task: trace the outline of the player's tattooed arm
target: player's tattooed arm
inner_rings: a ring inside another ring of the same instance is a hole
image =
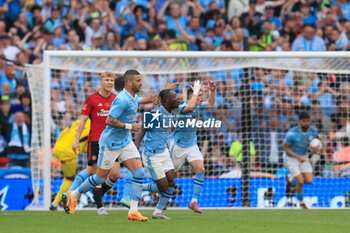
[[[122,122],[114,118],[110,115],[109,114],[106,120],[106,124],[113,127],[120,128],[125,128],[125,123]]]
[[[133,124],[124,123],[116,119],[110,115],[109,114],[106,120],[106,124],[113,127],[118,128],[122,128],[127,129],[138,132],[140,128],[140,124],[138,123],[131,123]]]

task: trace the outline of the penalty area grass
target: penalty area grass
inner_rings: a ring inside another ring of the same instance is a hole
[[[327,232],[348,233],[350,228],[350,211],[345,209],[339,210],[316,209],[312,210],[270,209],[263,210],[259,209],[204,209],[202,214],[197,214],[189,210],[177,210],[171,209],[164,212],[167,216],[173,218],[170,220],[151,220],[152,210],[141,210],[141,213],[149,218],[148,222],[132,222],[127,219],[127,210],[108,210],[110,216],[97,216],[96,210],[77,210],[74,216],[68,215],[63,211],[0,211],[0,232],[13,233],[86,233],[94,232],[98,233],[117,232],[135,233],[139,232],[144,233],[152,232],[179,233],[186,232],[193,233],[220,232],[261,233],[296,233],[294,232],[320,233]]]

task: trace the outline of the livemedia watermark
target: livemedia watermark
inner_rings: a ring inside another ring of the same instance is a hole
[[[221,121],[214,118],[209,118],[205,120],[202,120],[194,118],[190,115],[176,115],[178,116],[173,115],[171,116],[160,113],[158,109],[156,112],[144,112],[143,123],[143,127],[146,129],[170,128],[206,128],[221,128],[222,124],[222,122]]]

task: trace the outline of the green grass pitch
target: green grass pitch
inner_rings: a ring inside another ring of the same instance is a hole
[[[215,209],[203,210],[203,214],[196,214],[188,210],[168,210],[165,212],[172,220],[153,220],[151,219],[147,222],[131,222],[126,219],[127,210],[109,210],[110,216],[97,216],[96,211],[77,211],[75,215],[71,216],[61,211],[50,212],[40,211],[4,211],[0,212],[0,232],[7,233],[24,233],[28,232],[33,233],[82,233],[97,232],[105,233],[109,232],[124,233],[135,233],[139,232],[146,233],[151,232],[180,233],[184,232],[197,233],[215,232],[264,233],[294,233],[298,232],[303,233],[335,233],[350,232],[350,210],[278,210],[268,209],[269,210],[226,209],[220,210]],[[142,210],[141,212],[149,218],[152,214],[152,210]]]

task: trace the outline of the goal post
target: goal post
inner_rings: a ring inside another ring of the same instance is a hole
[[[43,135],[44,157],[44,209],[49,210],[51,203],[51,164],[50,160],[51,138],[51,129],[50,125],[51,113],[51,103],[50,105],[51,97],[51,75],[50,62],[51,58],[50,53],[44,51],[44,58],[43,62],[44,68],[43,67],[44,81],[43,83],[44,87],[44,98],[43,121],[44,119],[43,126],[44,126],[43,131]]]
[[[73,83],[79,82],[78,78],[84,76],[86,80],[96,83],[96,78],[100,72],[109,71],[119,75],[130,69],[136,69],[143,75],[148,77],[144,82],[145,87],[142,94],[147,95],[151,90],[158,91],[150,80],[154,80],[154,76],[174,81],[180,80],[185,82],[178,92],[183,94],[187,84],[198,78],[205,80],[205,75],[209,73],[213,80],[225,83],[227,95],[223,99],[219,99],[215,109],[225,106],[233,106],[230,102],[236,101],[240,102],[241,122],[233,121],[232,126],[228,123],[224,132],[214,131],[218,134],[213,134],[209,131],[201,132],[204,137],[211,138],[204,141],[201,148],[209,148],[208,155],[204,155],[205,159],[213,159],[215,165],[213,173],[216,178],[222,175],[221,167],[225,167],[225,173],[229,173],[238,163],[229,156],[217,159],[214,150],[220,150],[215,143],[219,135],[223,134],[224,139],[228,147],[232,147],[230,139],[237,138],[242,134],[240,139],[242,144],[241,177],[241,187],[237,187],[239,195],[239,206],[252,206],[259,207],[259,190],[251,189],[250,185],[259,185],[259,182],[251,182],[250,170],[264,172],[262,168],[257,169],[251,165],[252,160],[251,145],[252,138],[256,136],[254,131],[256,127],[251,115],[257,111],[253,108],[259,105],[269,106],[270,113],[276,114],[270,104],[277,99],[273,97],[266,97],[264,92],[272,96],[274,87],[278,89],[277,91],[294,93],[298,86],[295,82],[306,84],[304,86],[310,85],[309,74],[321,74],[341,76],[350,74],[350,54],[346,52],[224,52],[220,51],[210,52],[151,51],[45,51],[43,65],[34,65],[26,67],[32,94],[42,89],[42,107],[33,110],[33,114],[37,115],[38,124],[42,124],[42,130],[37,131],[39,143],[44,155],[44,161],[39,161],[42,157],[36,156],[39,160],[35,163],[43,163],[43,169],[38,176],[42,178],[43,196],[43,209],[48,210],[50,206],[52,190],[51,169],[51,149],[54,145],[52,141],[52,115],[51,100],[52,78],[60,85],[64,75],[76,78]],[[61,92],[70,88],[74,99],[80,97],[80,92],[84,92],[83,85],[78,95],[77,87],[59,86]],[[292,77],[293,84],[280,84],[278,78],[287,74]],[[257,84],[255,76],[257,72],[263,72],[264,79]],[[268,79],[274,69],[278,73],[272,85]],[[272,187],[271,182],[264,177],[261,182],[265,182],[264,188]],[[295,101],[293,95],[291,100],[280,98],[287,103]],[[219,116],[220,114],[208,111],[207,115]],[[252,82],[260,86],[252,90]],[[71,116],[71,120],[77,119],[77,115]],[[58,116],[60,123],[64,116]],[[234,110],[229,109],[229,114],[233,114]],[[238,183],[232,182],[233,186],[239,186]],[[205,188],[200,196],[205,196]],[[250,198],[255,203],[250,205]],[[271,150],[265,146],[263,150]],[[310,109],[312,107],[310,94]],[[256,145],[262,152],[261,146]],[[37,128],[33,127],[33,134]],[[237,70],[238,77],[234,74]],[[39,101],[40,97],[34,98]],[[233,115],[229,117],[234,119]]]

